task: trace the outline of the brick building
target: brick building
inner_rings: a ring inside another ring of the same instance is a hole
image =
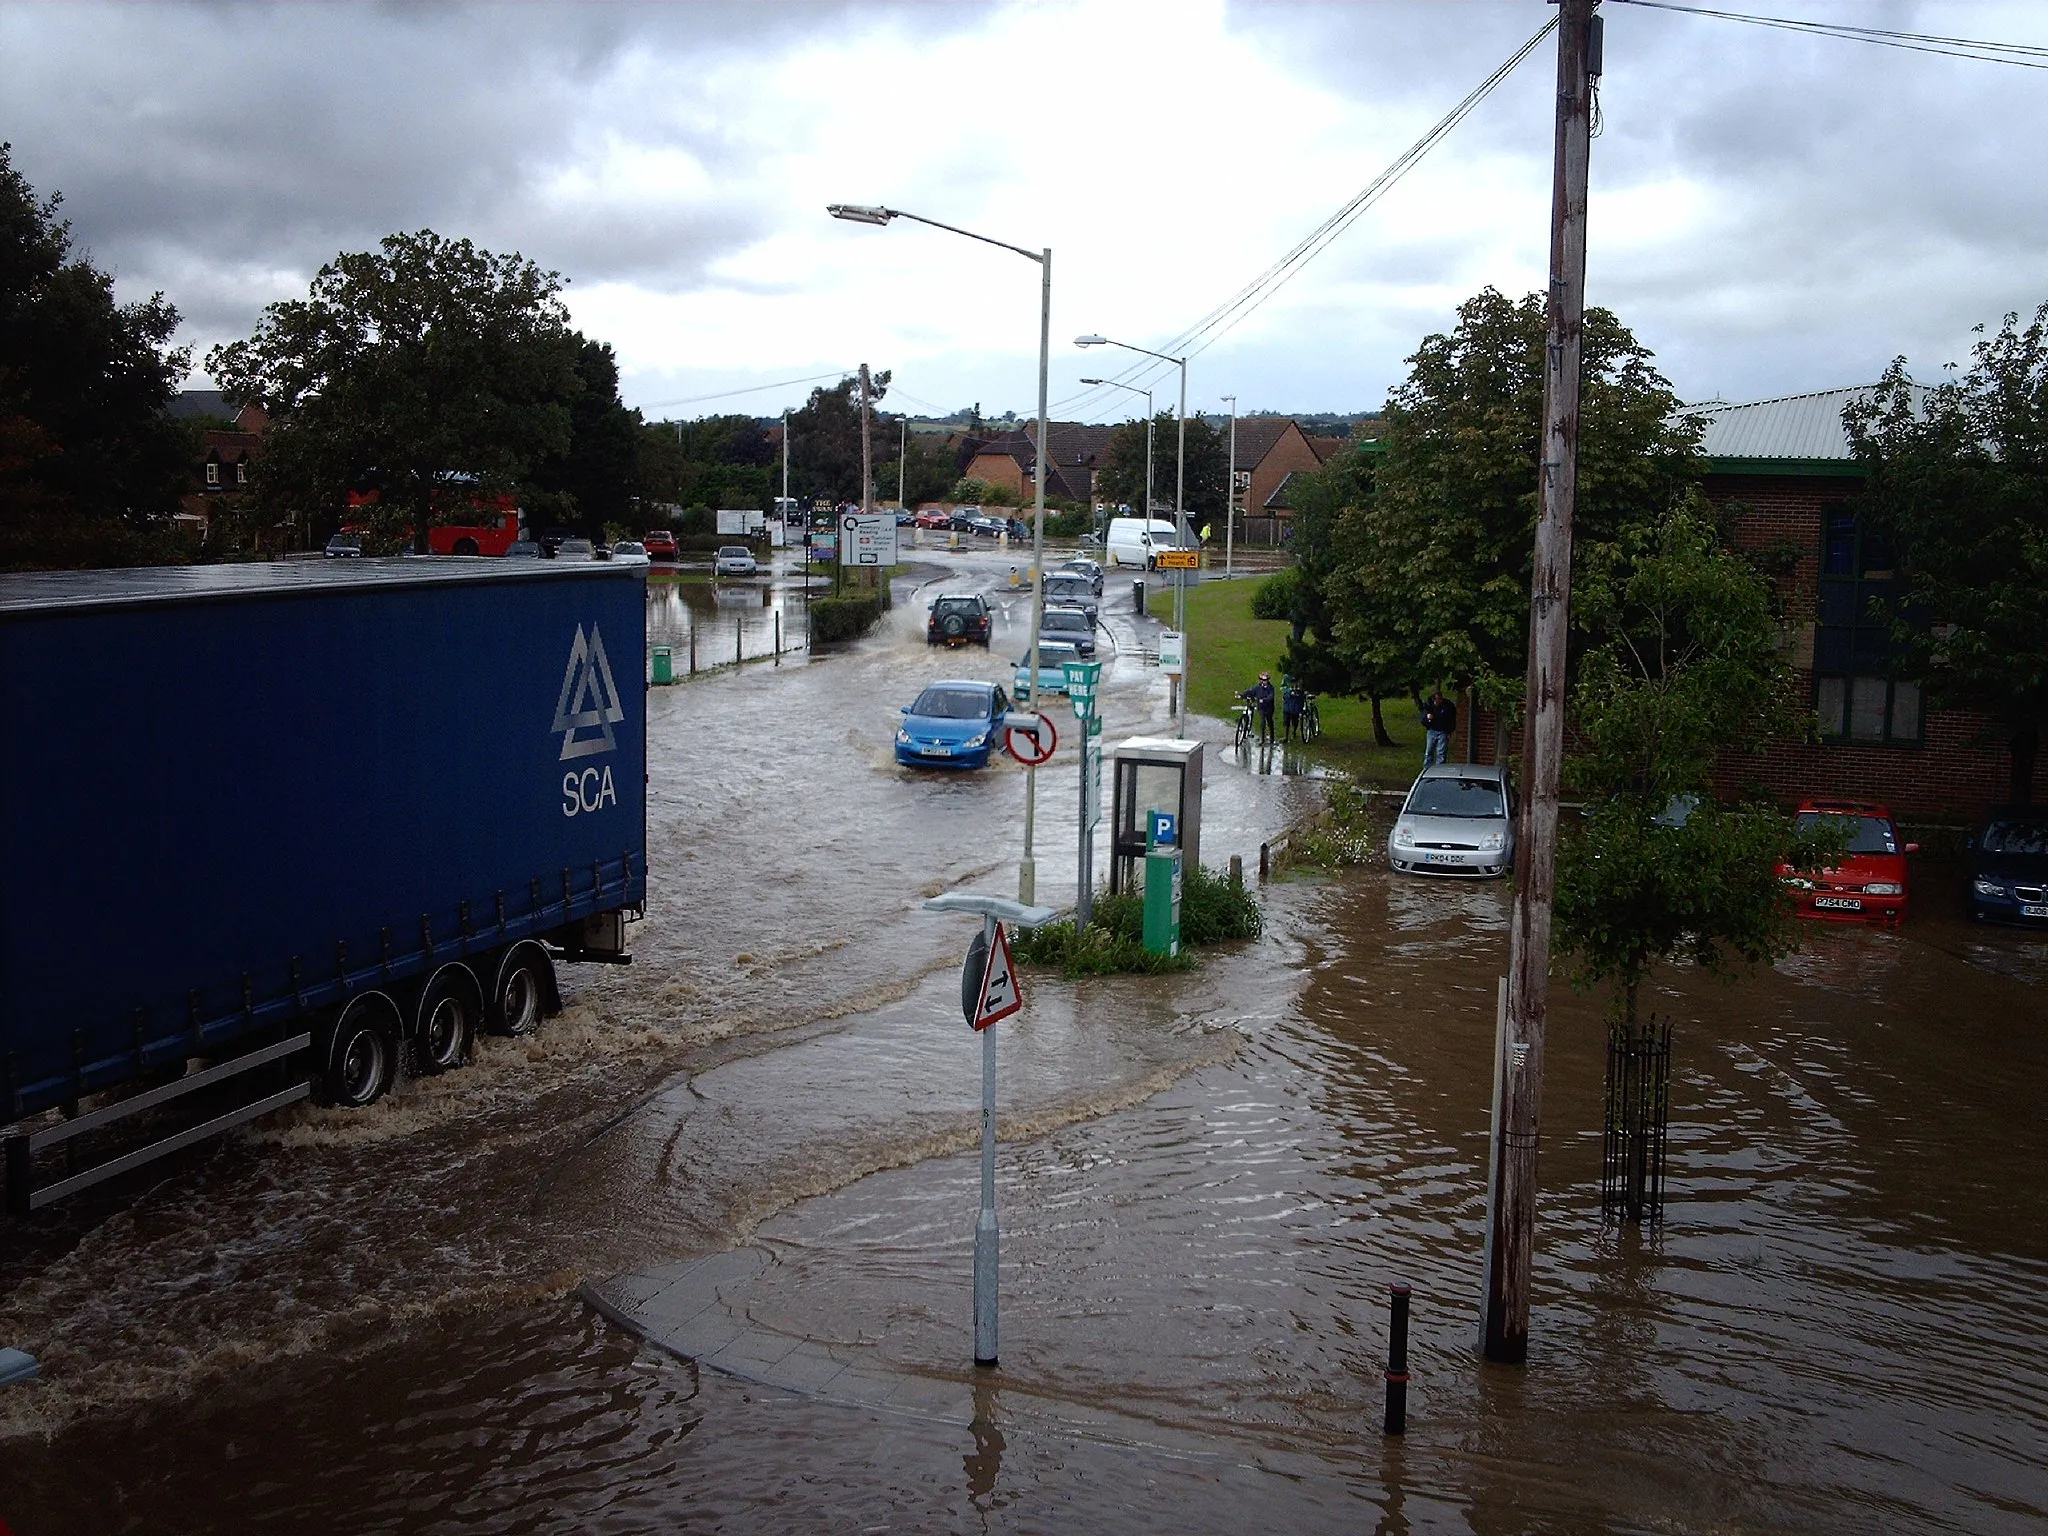
[[[1724,517],[1732,543],[1785,567],[1780,590],[1786,600],[1789,656],[1800,698],[1815,711],[1818,740],[1774,740],[1760,756],[1728,756],[1716,776],[1723,794],[1759,792],[1782,805],[1820,796],[1880,800],[1909,821],[1965,823],[2010,795],[2010,758],[1984,715],[1928,706],[1915,679],[1900,674],[1886,622],[1875,614],[1889,602],[1895,575],[1891,555],[1880,540],[1860,528],[1850,504],[1863,479],[1841,423],[1842,409],[1866,389],[1848,388],[1743,404],[1695,407],[1706,419],[1704,493]],[[1493,720],[1483,715],[1469,734],[1473,756],[1482,762],[1493,757]],[[2038,767],[2033,796],[2043,791]]]
[[[1091,502],[1095,472],[1115,427],[1069,422],[1048,422],[1048,437],[1052,449],[1047,462],[1047,496],[1087,505]],[[1011,492],[1020,505],[1034,499],[1037,462],[1035,419],[1021,431],[987,439],[967,438],[963,445],[960,471],[963,477],[978,479]]]
[[[1309,438],[1291,417],[1239,417],[1235,424],[1236,481],[1233,490],[1238,510],[1237,539],[1244,544],[1276,546],[1286,541],[1294,510],[1281,488],[1291,474],[1316,470],[1324,462]]]

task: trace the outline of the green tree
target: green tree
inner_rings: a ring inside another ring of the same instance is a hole
[[[1226,503],[1225,484],[1228,473],[1228,450],[1224,436],[1198,416],[1187,420],[1184,496],[1188,520],[1193,530],[1221,520]],[[1138,507],[1145,497],[1145,422],[1136,420],[1122,424],[1111,436],[1098,465],[1095,482],[1098,495],[1109,501]],[[1153,496],[1169,517],[1175,492],[1179,428],[1171,411],[1161,411],[1153,421]]]
[[[41,199],[12,163],[10,146],[0,143],[0,567],[153,563],[182,553],[167,524],[190,473],[195,437],[164,413],[188,367],[189,353],[169,346],[180,316],[161,294],[125,306],[115,302],[111,278],[71,251],[70,225],[57,217],[60,196]]]
[[[1575,578],[1573,614],[1586,639],[1569,705],[1576,743],[1567,774],[1592,807],[1560,850],[1555,920],[1559,949],[1578,955],[1581,983],[1614,982],[1616,1019],[1631,1033],[1639,1027],[1640,990],[1653,963],[1682,957],[1717,975],[1773,958],[1796,947],[1789,903],[1775,875],[1776,862],[1792,853],[1809,868],[1822,850],[1810,840],[1795,847],[1790,820],[1766,803],[1718,807],[1710,797],[1714,763],[1725,752],[1751,749],[1794,723],[1790,673],[1780,647],[1781,626],[1767,581],[1744,557],[1721,546],[1713,526],[1691,509],[1678,509],[1654,527],[1594,550]],[[1674,805],[1691,806],[1683,818],[1668,814]]]
[[[386,236],[377,252],[342,253],[316,273],[307,298],[267,305],[253,337],[213,349],[206,365],[231,399],[259,404],[272,416],[267,451],[254,476],[259,497],[276,510],[334,514],[352,487],[374,484],[382,497],[371,517],[373,530],[388,538],[410,523],[416,550],[426,550],[430,522],[473,515],[472,497],[516,493],[538,466],[570,452],[582,339],[568,328],[559,277],[516,254],[498,255],[424,231]]]
[[[885,445],[891,450],[888,459],[877,464],[878,493],[892,498],[901,482],[905,504],[912,507],[928,502],[946,499],[957,469],[953,455],[941,446],[933,447],[920,440],[916,433],[895,432],[878,437],[878,448]],[[893,430],[897,423],[892,419],[888,424]]]
[[[541,497],[555,504],[544,514],[549,521],[570,524],[595,538],[607,524],[627,524],[631,514],[638,476],[640,415],[624,406],[619,394],[617,360],[610,345],[576,335],[575,367],[579,385],[569,402],[570,428],[567,448],[538,462],[532,469],[530,489],[521,499],[530,510]]]
[[[1485,701],[1511,714],[1518,705],[1524,677],[1547,324],[1543,298],[1535,293],[1515,303],[1489,287],[1460,306],[1454,331],[1426,338],[1411,359],[1408,379],[1390,395],[1371,491],[1348,520],[1340,542],[1341,579],[1326,583],[1336,634],[1365,664],[1421,682],[1475,683]],[[1584,554],[1679,504],[1700,473],[1697,423],[1678,417],[1679,403],[1650,355],[1611,312],[1597,308],[1586,311],[1574,548]]]
[[[791,469],[791,494],[801,500],[816,498],[857,502],[862,500],[861,418],[858,379],[850,375],[831,387],[815,387],[805,405],[789,415],[789,442]],[[870,405],[884,399],[891,374],[886,370],[871,375]],[[878,432],[874,444],[879,449],[883,444]]]
[[[1854,452],[1869,471],[1858,505],[1865,527],[1887,538],[1898,564],[1894,638],[1906,672],[1924,677],[1931,702],[1987,713],[2008,742],[2011,800],[2029,802],[2042,732],[2048,724],[2048,303],[2025,325],[2008,312],[1998,332],[1978,341],[1969,373],[1932,389],[1922,409],[1902,357],[1889,366],[1873,396],[1844,413]]]

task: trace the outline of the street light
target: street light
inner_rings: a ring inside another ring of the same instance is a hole
[[[881,206],[831,204],[827,212],[836,219],[881,227],[900,217],[1013,252],[1040,265],[1042,278],[1038,389],[1038,430],[1035,457],[1035,496],[1033,538],[1033,586],[1028,664],[1033,682],[1034,708],[1039,703],[1037,681],[1040,667],[1040,621],[1043,598],[1043,548],[1048,440],[1048,389],[1050,298],[1052,255],[1049,247],[1036,252],[912,213]],[[1024,851],[1019,870],[1019,899],[1028,905],[1035,900],[1034,824],[1035,820],[1035,767],[1027,765],[1024,828]]]
[[[1225,395],[1220,398],[1230,403],[1228,466],[1226,485],[1226,559],[1225,576],[1227,581],[1233,574],[1234,516],[1236,500],[1235,471],[1235,437],[1237,396]]]
[[[1144,518],[1149,521],[1152,512],[1153,494],[1153,442],[1154,420],[1153,392],[1112,380],[1096,378],[1084,378],[1079,381],[1085,385],[1111,387],[1142,395],[1146,400],[1146,472]]]
[[[1175,357],[1091,333],[1075,337],[1075,346],[1084,347],[1106,345],[1128,350],[1174,364],[1180,371],[1180,391],[1177,417],[1178,439],[1177,446],[1175,519],[1177,544],[1184,549],[1190,544],[1185,514],[1184,489],[1187,363],[1185,357]],[[1175,627],[1183,637],[1183,667],[1176,719],[1176,736],[1186,738],[1187,693],[1190,676],[1186,642],[1185,573],[1176,572],[1174,614]],[[1146,515],[1148,522],[1151,510],[1148,504]]]

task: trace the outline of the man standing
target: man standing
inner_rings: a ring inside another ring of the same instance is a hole
[[[1271,743],[1274,736],[1274,715],[1275,691],[1268,672],[1261,671],[1256,684],[1241,692],[1240,696],[1251,703],[1256,713],[1259,738],[1266,743]]]
[[[1433,689],[1428,701],[1422,706],[1421,721],[1426,733],[1426,742],[1424,767],[1447,763],[1450,735],[1457,725],[1457,711],[1455,705],[1445,699],[1439,687]]]

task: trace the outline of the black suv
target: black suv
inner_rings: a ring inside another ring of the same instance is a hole
[[[992,611],[985,597],[974,595],[942,595],[931,603],[927,629],[927,644],[956,644],[974,642],[988,649],[992,635]]]

